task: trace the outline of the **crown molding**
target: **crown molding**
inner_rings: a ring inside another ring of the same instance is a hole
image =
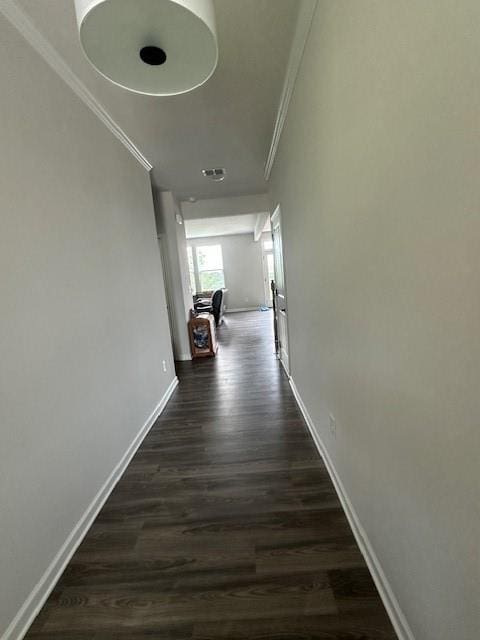
[[[5,17],[19,32],[24,38],[99,119],[127,149],[147,171],[151,171],[152,165],[114,119],[109,114],[103,105],[93,95],[63,59],[57,51],[39,31],[25,12],[18,6],[14,0],[0,0],[0,11]]]
[[[271,143],[265,166],[264,176],[266,181],[269,180],[287,115],[289,106],[309,32],[317,4],[317,0],[302,0],[300,7],[295,30],[290,51],[282,92],[278,109]]]

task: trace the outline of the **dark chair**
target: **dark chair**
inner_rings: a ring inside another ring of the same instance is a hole
[[[207,303],[203,300],[198,302],[194,304],[195,311],[200,312],[208,312],[213,314],[215,321],[216,327],[222,322],[223,316],[223,307],[224,309],[223,301],[224,293],[223,289],[218,289],[213,292],[211,299],[209,303]]]

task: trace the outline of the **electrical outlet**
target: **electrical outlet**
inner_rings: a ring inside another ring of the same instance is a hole
[[[336,435],[336,421],[335,417],[331,414],[329,414],[329,424],[331,436],[332,435],[335,439]]]
[[[165,372],[167,371],[167,367],[166,362],[165,360],[162,361],[163,367],[163,371]]]

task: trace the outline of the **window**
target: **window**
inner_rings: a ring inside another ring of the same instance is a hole
[[[196,294],[196,285],[194,265],[192,247],[188,245],[187,250],[188,262],[190,281],[190,285],[192,294]]]
[[[221,245],[211,245],[209,246],[197,246],[196,251],[199,282],[201,291],[214,290],[225,286],[223,267],[223,258]]]
[[[270,240],[264,240],[263,243],[263,247],[265,251],[271,251],[273,248],[273,241],[269,239]]]

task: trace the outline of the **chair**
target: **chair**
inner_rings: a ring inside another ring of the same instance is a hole
[[[213,314],[215,321],[216,327],[222,322],[223,318],[223,307],[224,309],[223,301],[224,293],[223,289],[216,289],[213,293],[209,303],[204,300],[199,301],[194,304],[195,311],[200,312],[208,312]]]

